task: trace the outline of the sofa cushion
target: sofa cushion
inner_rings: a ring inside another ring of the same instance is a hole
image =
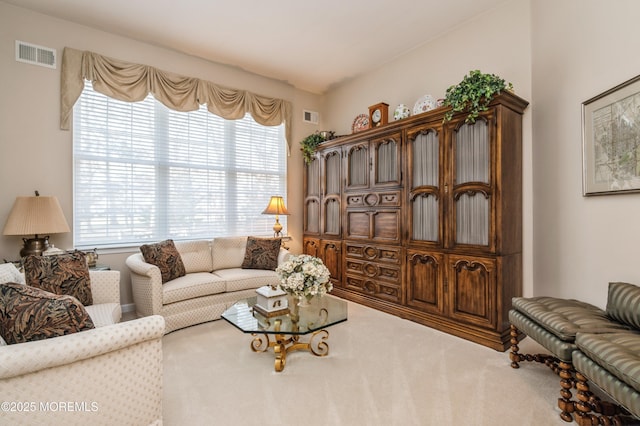
[[[85,309],[77,299],[71,296],[54,294],[44,290],[17,283],[0,284],[0,333],[8,344],[13,344],[65,335],[94,328],[93,322]]]
[[[23,275],[16,267],[13,263],[7,262],[9,263],[0,264],[0,283],[6,283],[10,282],[24,284],[25,280]]]
[[[226,288],[225,280],[211,273],[201,272],[196,272],[175,279],[165,284],[162,289],[163,295],[163,304],[168,304],[186,300],[225,292]]]
[[[246,249],[247,237],[220,237],[214,239],[212,243],[212,248],[211,252],[214,271],[221,269],[236,268],[240,268],[244,260]]]
[[[230,269],[215,270],[214,274],[225,281],[226,281],[226,291],[231,292],[249,289],[255,289],[265,285],[272,285],[277,286],[280,281],[275,271],[254,269],[228,268]]]
[[[122,316],[121,305],[118,303],[103,303],[84,307],[93,321],[95,327],[101,327],[118,323]]]
[[[633,331],[598,334],[579,332],[576,338],[576,346],[591,359],[614,375],[619,379],[640,392],[640,333]]]
[[[163,284],[174,279],[185,275],[186,271],[179,252],[177,250],[173,240],[169,239],[158,243],[142,245],[140,248],[145,262],[157,266],[160,270]]]
[[[194,241],[185,241],[175,242],[176,248],[180,254],[186,273],[201,272],[211,272],[213,269],[213,265],[211,255],[211,240],[196,240]]]
[[[639,330],[640,330],[640,287],[632,284],[620,282],[609,283],[607,304],[606,309],[607,314],[610,318]]]
[[[30,255],[25,257],[23,261],[26,281],[27,285],[45,290],[56,294],[73,296],[86,306],[93,304],[91,288],[90,276],[85,254],[76,250],[75,252],[48,256],[42,256]]]
[[[281,242],[281,238],[264,238],[248,237],[246,245],[245,256],[241,268],[248,269],[252,269],[275,270],[278,265],[278,257],[280,250]]]
[[[564,341],[573,342],[578,331],[603,332],[629,329],[628,327],[614,322],[608,318],[605,311],[593,305],[576,300],[547,297],[535,297],[529,298],[517,297],[512,299],[513,308],[529,317],[551,333]]]

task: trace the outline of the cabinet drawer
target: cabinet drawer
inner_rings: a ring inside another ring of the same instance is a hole
[[[347,259],[359,259],[380,262],[391,263],[399,266],[401,262],[401,249],[398,247],[375,246],[366,244],[358,244],[349,242],[345,242],[345,250]]]
[[[396,284],[400,282],[401,273],[400,270],[400,266],[371,262],[348,259],[346,261],[346,269],[348,274],[356,275],[375,280],[387,281]]]
[[[387,191],[389,192],[363,193],[351,193],[346,196],[346,207],[400,207],[401,201],[401,196],[400,191]]]
[[[380,299],[400,304],[402,299],[401,294],[401,289],[399,285],[378,281],[358,276],[347,275],[346,280],[346,287],[350,289]]]

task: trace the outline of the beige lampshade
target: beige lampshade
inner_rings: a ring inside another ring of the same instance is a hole
[[[275,221],[273,228],[275,237],[280,237],[281,235],[282,226],[279,222],[279,215],[289,215],[284,203],[283,197],[279,196],[271,196],[270,200],[268,205],[262,213],[263,214],[270,214],[276,216]]]
[[[262,213],[262,214],[283,215],[287,215],[289,214],[284,203],[283,197],[279,196],[271,196],[270,200],[268,205]]]
[[[26,197],[17,197],[8,218],[3,231],[3,235],[17,235],[21,236],[28,235],[50,234],[71,232],[60,205],[56,197],[52,196],[34,196]]]

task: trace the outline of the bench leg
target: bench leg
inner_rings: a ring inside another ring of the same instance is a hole
[[[558,406],[561,411],[560,418],[567,422],[572,422],[573,418],[572,414],[575,409],[573,401],[571,401],[572,395],[571,390],[574,385],[573,372],[573,365],[569,362],[559,361],[558,366],[560,370],[558,373],[561,379],[560,384],[561,388],[560,392],[561,398],[558,399]]]
[[[544,363],[548,367],[561,378],[560,382],[561,386],[560,395],[562,396],[558,400],[558,405],[561,410],[560,416],[565,422],[573,422],[572,412],[574,411],[574,406],[571,400],[572,395],[571,390],[574,384],[573,375],[573,368],[571,363],[562,361],[552,355],[544,354],[523,354],[519,353],[518,338],[520,331],[512,323],[510,326],[510,353],[511,367],[516,369],[519,368],[519,363],[524,361]]]
[[[558,359],[551,355],[545,354],[519,354],[518,337],[521,333],[515,325],[511,324],[510,327],[510,343],[511,343],[509,356],[511,361],[511,367],[515,369],[519,369],[519,363],[525,361],[543,363],[553,370],[557,374],[559,374],[559,370],[557,366]]]
[[[628,412],[621,406],[606,401],[602,401],[595,395],[590,390],[587,378],[577,371],[575,374],[576,380],[577,397],[578,401],[575,402],[575,421],[580,426],[615,425],[615,426],[628,425],[640,425],[640,420],[630,417]]]
[[[510,350],[510,354],[509,354],[511,362],[511,367],[515,369],[519,368],[519,362],[523,361],[523,359],[519,353],[518,340],[519,331],[512,323],[510,326],[510,344],[511,342]]]

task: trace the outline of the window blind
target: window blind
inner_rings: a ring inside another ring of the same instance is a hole
[[[275,217],[261,214],[272,195],[286,195],[286,145],[283,126],[264,126],[255,122],[249,114],[238,120],[226,120],[207,111],[206,105],[193,112],[179,112],[169,109],[149,95],[144,101],[133,103],[120,101],[95,92],[88,82],[74,109],[73,142],[74,172],[74,247],[81,248],[129,246],[171,238],[177,240],[209,238],[238,235],[271,235]],[[286,227],[286,217],[280,217],[281,223]]]

